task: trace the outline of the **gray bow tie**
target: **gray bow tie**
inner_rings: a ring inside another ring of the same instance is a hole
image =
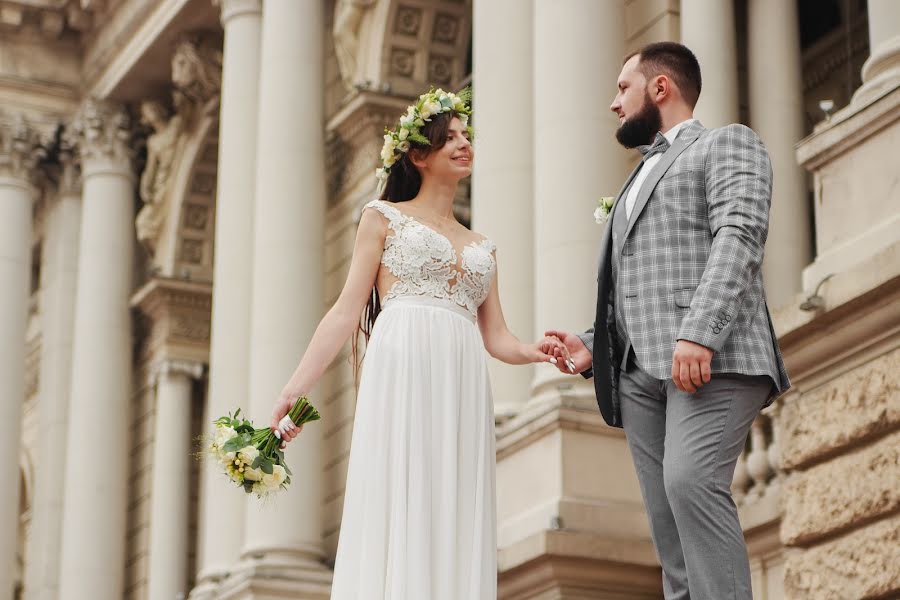
[[[642,161],[645,161],[655,154],[666,152],[670,146],[669,142],[663,134],[658,132],[652,144],[640,146],[638,148],[643,157]]]

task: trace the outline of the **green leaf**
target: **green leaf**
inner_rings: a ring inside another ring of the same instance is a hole
[[[411,131],[408,140],[419,144],[426,145],[431,145],[429,139],[417,131]]]
[[[265,473],[271,475],[273,472],[273,463],[269,460],[265,459],[260,462],[259,468]]]

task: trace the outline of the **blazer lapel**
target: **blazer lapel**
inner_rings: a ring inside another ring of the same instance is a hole
[[[685,126],[678,136],[644,180],[635,203],[623,240],[627,238],[660,180],[672,165],[679,155],[697,139],[704,129],[698,120]]]
[[[608,265],[608,260],[614,221],[620,201],[624,201],[624,195],[643,164],[639,163],[632,171],[618,193],[609,214],[609,217],[601,237],[599,269],[601,279],[604,272]]]

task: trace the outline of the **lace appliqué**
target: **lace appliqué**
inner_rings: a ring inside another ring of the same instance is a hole
[[[386,239],[381,264],[397,279],[381,301],[386,302],[392,298],[404,296],[424,296],[450,300],[465,308],[473,315],[488,296],[496,267],[494,256],[495,245],[488,239],[470,243],[460,250],[461,262],[452,243],[446,236],[408,216],[386,202],[375,200],[368,203],[365,208],[376,209],[387,218],[390,231]]]

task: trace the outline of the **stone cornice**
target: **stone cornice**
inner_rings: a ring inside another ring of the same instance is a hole
[[[5,0],[0,15],[0,26],[17,30],[32,28],[51,38],[57,38],[67,31],[81,32],[89,29],[93,26],[97,12],[113,2],[113,0]]]
[[[853,270],[834,274],[819,291],[825,303],[819,312],[802,311],[799,306],[804,297],[798,296],[793,303],[781,307],[772,313],[775,329],[796,393],[816,387],[839,373],[850,371],[897,344],[900,334],[900,244],[895,244],[856,266]]]
[[[521,412],[497,427],[496,440],[497,461],[499,461],[538,439],[561,429],[570,430],[585,431],[600,435],[618,438],[624,437],[623,430],[606,426],[597,410],[595,401],[573,395],[571,396],[559,396],[527,405]]]
[[[854,102],[833,115],[831,119],[817,125],[813,134],[798,142],[796,153],[798,163],[808,170],[813,170],[844,153],[867,138],[879,132],[892,122],[900,118],[900,83],[894,88],[875,99],[864,103]]]
[[[328,122],[326,127],[329,145],[326,166],[329,184],[328,197],[334,202],[364,178],[369,178],[374,193],[375,185],[374,170],[378,165],[384,127],[392,125],[406,109],[411,99],[368,91],[362,91],[351,98]]]
[[[150,280],[134,294],[130,305],[140,313],[147,327],[147,333],[143,342],[144,357],[154,363],[164,359],[168,359],[208,364],[211,316],[211,284],[157,277]]]
[[[155,363],[151,369],[148,382],[152,385],[156,385],[161,377],[171,375],[183,375],[193,380],[198,380],[204,375],[205,367],[203,363],[196,361],[166,357]]]

